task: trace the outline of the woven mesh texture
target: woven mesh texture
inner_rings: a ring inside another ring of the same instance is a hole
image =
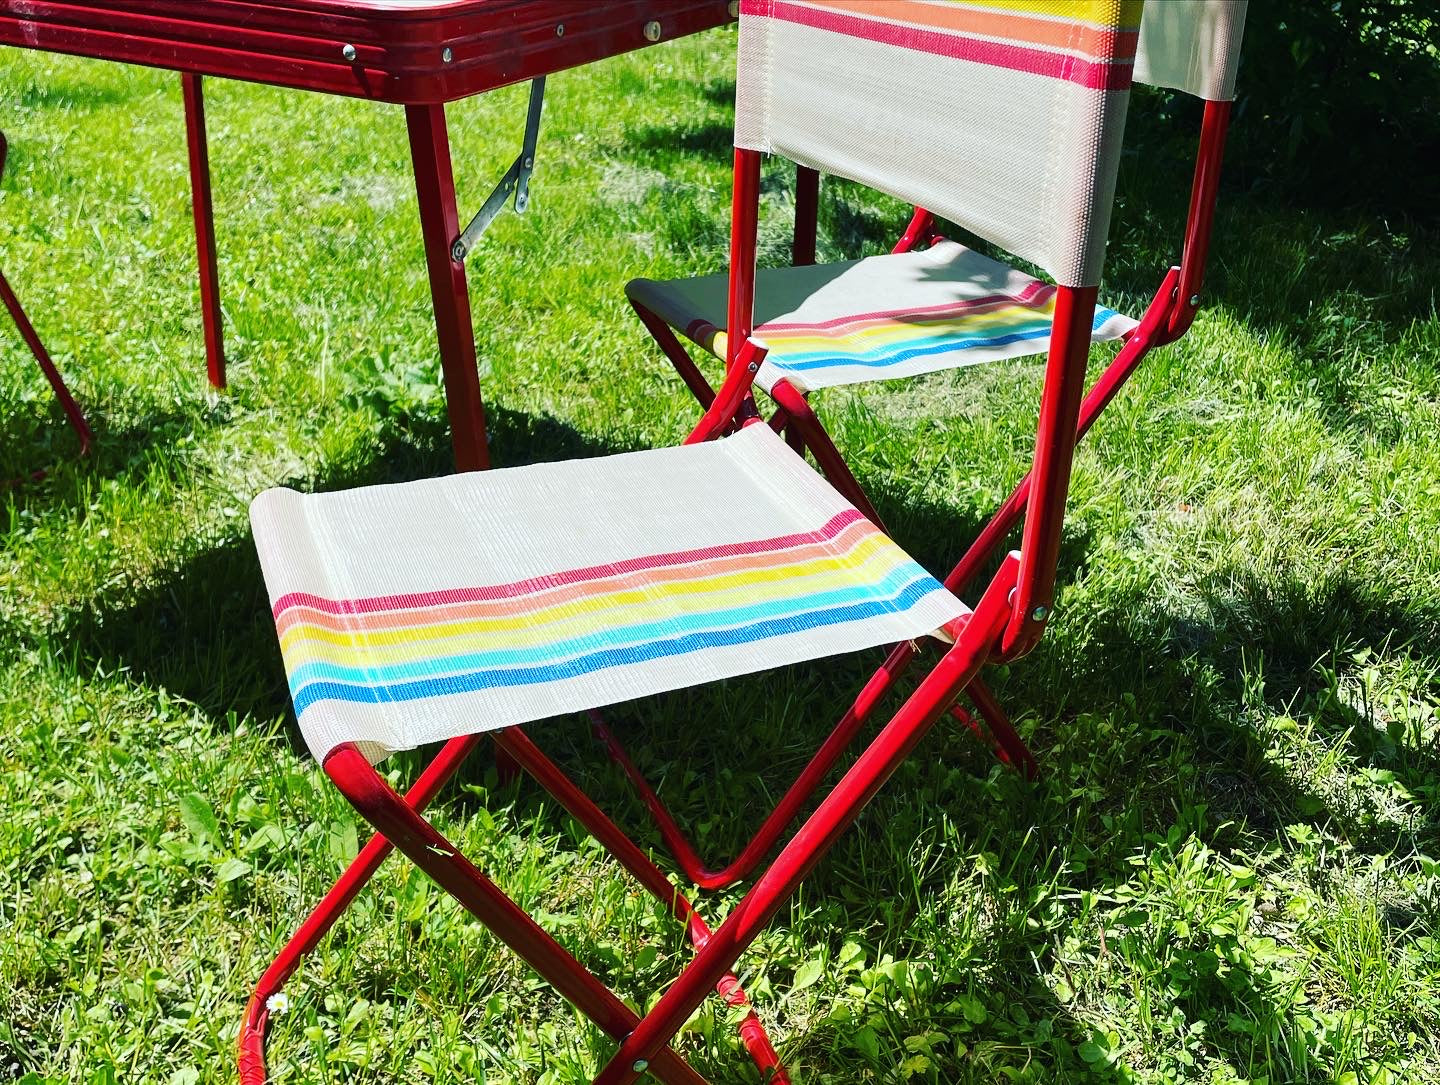
[[[311,495],[276,488],[252,502],[251,519],[301,731],[319,760],[339,743],[356,742],[373,762],[396,750],[824,656],[922,637],[967,612],[966,608],[833,490],[765,425],[707,444]]]
[[[1180,90],[1207,100],[1232,100],[1248,0],[1153,0],[1145,6],[1135,66],[1135,80],[1148,84]]]
[[[781,155],[921,205],[1043,268],[1062,285],[1096,285],[1100,277],[1142,5],[1126,0],[937,0],[744,0],[741,7],[735,145]]]
[[[801,391],[903,377],[1048,351],[1056,288],[954,242],[946,241],[924,250],[832,264],[766,269],[757,272],[754,332],[770,350],[755,380],[767,392],[782,377]],[[728,276],[722,274],[677,281],[632,280],[626,293],[711,353],[725,357]],[[1092,325],[1092,341],[1114,340],[1136,326],[1135,320],[1099,306]]]

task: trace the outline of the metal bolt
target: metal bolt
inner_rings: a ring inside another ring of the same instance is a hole
[[[728,7],[728,11],[729,17],[733,19],[738,18],[740,6],[739,0],[730,0]]]
[[[451,258],[457,262],[463,262],[468,252],[467,248],[462,240],[457,239],[453,244],[451,248]]]
[[[651,42],[656,42],[660,40],[662,33],[661,23],[657,20],[651,20],[645,24],[643,31],[644,37]]]
[[[1042,605],[1035,607],[1032,611],[1030,616],[1032,621],[1037,622],[1043,622],[1049,617],[1050,609]]]
[[[523,160],[523,168],[528,169],[532,169],[534,165],[534,160],[533,156],[526,156]]]
[[[453,59],[453,53],[451,48],[447,46],[442,51],[442,62],[449,64]]]
[[[522,213],[528,208],[528,195],[524,192],[517,194],[515,205],[516,213]]]
[[[634,1061],[632,1065],[632,1070],[636,1073],[643,1073],[648,1070],[649,1065],[648,1060],[641,1058]]]
[[[1190,308],[1198,308],[1201,302],[1201,296],[1197,293],[1190,296],[1188,300]]]
[[[555,31],[556,37],[563,37],[565,32],[565,27],[563,23],[561,24],[557,24]]]
[[[346,61],[352,62],[356,60],[357,56],[357,51],[353,44],[347,43],[343,45],[341,50],[342,56]]]

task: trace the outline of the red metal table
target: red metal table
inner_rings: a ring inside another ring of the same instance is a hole
[[[182,72],[207,361],[212,384],[224,386],[225,373],[201,77],[209,75],[401,104],[405,110],[456,465],[463,471],[489,465],[477,367],[460,232],[445,112],[447,102],[717,26],[732,19],[729,0],[199,0],[133,0],[108,4],[83,0],[0,0],[0,43],[170,69]]]

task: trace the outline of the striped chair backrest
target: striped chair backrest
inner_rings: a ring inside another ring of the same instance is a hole
[[[1100,276],[1143,4],[1136,0],[741,0],[735,146],[780,154],[796,162],[853,180],[933,211],[1044,269],[1063,286],[1097,285]]]
[[[1225,101],[1232,100],[1248,0],[1159,0],[1146,6],[1141,25],[1134,76],[1137,82],[1180,90],[1206,100]]]

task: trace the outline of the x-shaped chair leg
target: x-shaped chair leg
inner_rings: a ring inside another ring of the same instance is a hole
[[[713,988],[732,1006],[746,1010],[740,1033],[758,1066],[776,1083],[788,1080],[733,974],[734,963],[950,704],[975,677],[1006,626],[1018,562],[1010,556],[951,648],[791,840],[724,924],[712,933],[681,893],[630,839],[515,727],[492,734],[496,742],[559,801],[620,862],[688,928],[697,954],[652,1010],[641,1019],[458,851],[420,813],[481,739],[478,734],[450,741],[403,798],[398,795],[352,743],[337,747],[325,760],[324,769],[353,806],[379,831],[270,968],[253,997],[240,1037],[241,1085],[264,1085],[263,1040],[269,995],[275,993],[373,875],[393,847],[397,848],[498,936],[621,1047],[593,1084],[631,1083],[647,1071],[668,1085],[703,1085],[704,1079],[667,1045]]]

